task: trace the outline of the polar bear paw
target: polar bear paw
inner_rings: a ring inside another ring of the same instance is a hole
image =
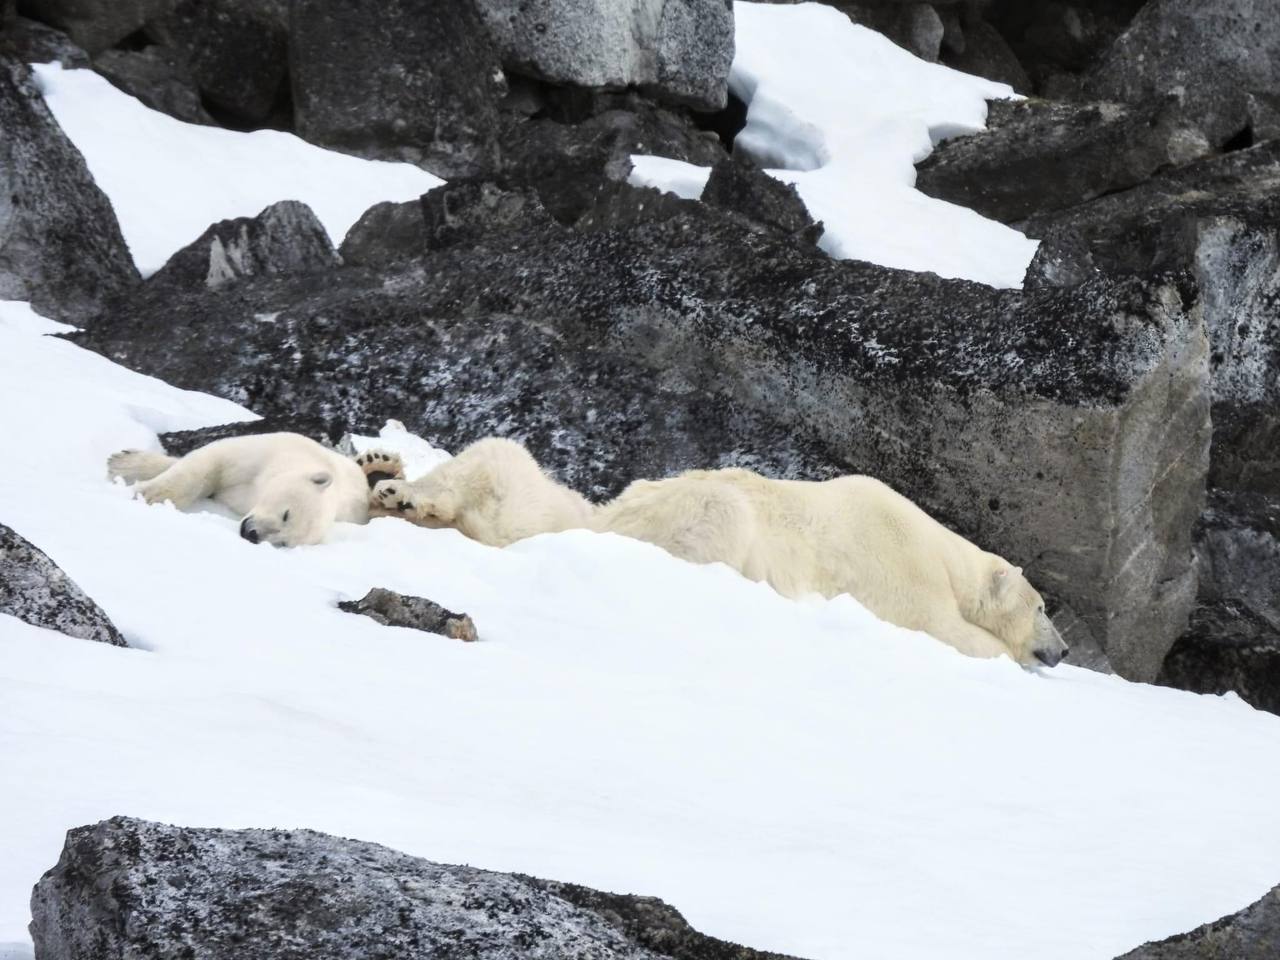
[[[417,510],[408,484],[401,477],[397,479],[386,479],[378,481],[371,490],[370,499],[371,505],[389,513],[412,517]]]
[[[400,455],[394,452],[374,449],[356,456],[355,461],[365,473],[366,479],[371,490],[380,482],[390,480],[404,480],[404,468]]]

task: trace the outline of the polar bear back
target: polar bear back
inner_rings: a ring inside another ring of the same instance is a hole
[[[993,571],[1006,563],[944,527],[906,497],[868,476],[847,476],[819,482],[770,479],[744,469],[692,471],[667,480],[635,482],[596,513],[594,528],[651,542],[692,563],[722,562],[792,598],[815,593],[828,597],[849,593],[880,618],[913,629],[934,630],[938,619],[960,617],[982,603]]]

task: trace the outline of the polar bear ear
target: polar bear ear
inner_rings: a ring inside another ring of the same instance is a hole
[[[990,586],[992,595],[999,599],[1006,595],[1022,574],[1022,567],[1003,565],[996,568],[992,573]]]
[[[330,485],[333,479],[332,474],[326,471],[322,471],[311,475],[309,479],[317,488],[322,489]]]

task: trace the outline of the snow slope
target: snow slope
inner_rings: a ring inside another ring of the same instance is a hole
[[[1280,879],[1280,766],[1280,720],[1233,699],[1201,697],[1061,667],[1041,674],[962,657],[930,639],[879,623],[850,599],[795,604],[720,567],[691,567],[647,545],[581,531],[537,538],[501,551],[392,519],[339,528],[326,545],[279,551],[240,540],[232,518],[143,505],[103,479],[104,458],[116,448],[154,443],[155,432],[247,417],[237,406],[136,375],[41,331],[57,329],[19,304],[0,304],[0,519],[40,545],[101,603],[138,650],[79,642],[0,615],[0,943],[24,953],[30,886],[56,860],[66,828],[120,813],[186,824],[309,827],[388,844],[409,853],[665,897],[708,933],[813,958],[1103,958],[1239,908]],[[473,645],[381,626],[333,607],[376,584],[426,596],[474,616],[483,640]]]
[[[961,207],[915,191],[915,163],[926,156],[940,139],[985,128],[986,100],[1014,97],[1011,87],[920,60],[880,34],[855,24],[833,7],[814,3],[784,4],[738,2],[734,2],[736,51],[730,78],[731,91],[748,105],[747,123],[734,145],[759,161],[775,177],[795,185],[812,216],[827,228],[820,245],[834,257],[864,260],[887,266],[973,280],[994,286],[1018,288],[1038,244],[1015,230]],[[662,158],[635,156],[631,181],[695,198],[701,194],[709,169]]]
[[[272,203],[291,198],[308,203],[337,245],[362,213],[377,202],[410,200],[444,182],[412,164],[365,160],[312,145],[291,134],[270,130],[245,133],[186,123],[148,108],[89,69],[66,70],[57,64],[33,65],[37,81],[56,120],[84,156],[92,176],[112,201],[123,235],[144,278],[159,269],[174,252],[197,238],[209,225],[223,219],[256,215]]]

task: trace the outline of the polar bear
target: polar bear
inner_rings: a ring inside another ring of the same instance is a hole
[[[593,509],[585,498],[548,476],[523,446],[509,439],[493,437],[477,441],[462,450],[459,454],[415,480],[390,479],[377,482],[369,497],[377,512],[397,514],[419,525],[436,528],[450,527],[481,543],[501,547],[533,535],[589,526]],[[367,470],[386,454],[374,451],[357,458]],[[398,470],[395,463],[383,470]]]
[[[178,458],[155,452],[123,450],[108,459],[108,476],[136,484],[135,492],[149,503],[169,501],[182,510],[201,499],[212,498],[241,516],[240,535],[253,543],[265,542],[279,547],[319,543],[335,522],[365,523],[369,517],[369,487],[366,468],[304,436],[291,433],[270,433],[217,440]]]
[[[1041,597],[1017,567],[950,531],[909,500],[878,480],[864,476],[846,476],[822,482],[775,480],[740,468],[690,472],[667,480],[633,482],[613,501],[599,508],[593,519],[593,528],[654,543],[676,556],[697,563],[721,562],[791,598],[814,592],[830,598],[847,592],[883,621],[928,633],[971,657],[993,657],[1008,653],[1019,664],[1055,666],[1068,649],[1046,614]]]

